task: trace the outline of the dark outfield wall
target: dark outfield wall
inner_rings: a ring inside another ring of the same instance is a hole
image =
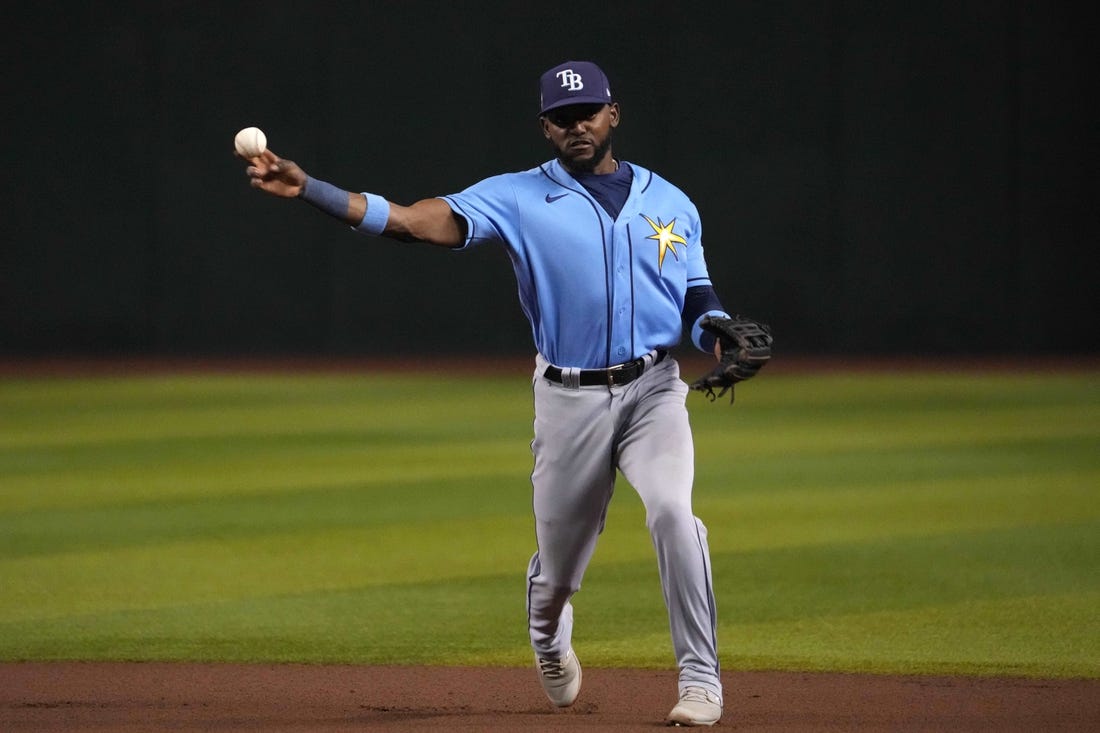
[[[362,238],[301,204],[270,199],[252,191],[230,151],[234,131],[249,124],[264,128],[275,151],[343,187],[376,191],[400,202],[457,190],[492,173],[528,168],[549,156],[535,123],[536,79],[543,69],[570,58],[591,58],[605,66],[624,111],[615,152],[661,172],[686,190],[702,211],[710,270],[726,306],[771,321],[786,353],[1095,352],[1100,344],[1092,253],[1098,242],[1094,13],[1079,2],[632,2],[628,3],[430,2],[315,3],[270,1],[30,4],[5,11],[5,218],[0,263],[0,351],[10,354],[77,352],[235,353],[528,352],[532,349],[506,257],[495,247],[464,254]]]

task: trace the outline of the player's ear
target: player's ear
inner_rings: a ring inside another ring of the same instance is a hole
[[[618,103],[611,103],[609,106],[610,126],[613,128],[618,126],[620,119],[620,109]]]
[[[543,135],[546,139],[550,139],[551,135],[549,129],[549,122],[546,117],[540,117],[539,122]]]

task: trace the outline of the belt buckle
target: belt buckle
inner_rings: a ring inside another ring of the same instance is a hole
[[[633,361],[626,362],[607,368],[607,382],[609,387],[628,383],[637,377],[639,373],[638,370],[642,366],[637,359]],[[616,381],[616,375],[623,372],[622,376],[626,381],[620,383]]]
[[[613,366],[606,369],[608,387],[615,386],[615,376],[617,372],[623,371],[628,364],[625,363]]]

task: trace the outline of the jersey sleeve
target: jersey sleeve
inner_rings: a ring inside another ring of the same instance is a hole
[[[516,198],[511,184],[506,174],[485,179],[471,186],[459,193],[442,196],[454,212],[466,221],[466,239],[458,249],[461,250],[488,241],[507,241],[509,236],[518,225]]]
[[[692,207],[694,213],[693,224],[690,230],[689,239],[687,267],[687,288],[712,285],[705,260],[702,239],[702,226],[697,211]]]
[[[685,327],[690,330],[691,341],[696,348],[710,354],[714,347],[715,337],[701,328],[700,322],[706,315],[729,317],[714,291],[705,260],[701,232],[701,224],[696,216],[694,236],[688,249],[687,276],[687,291],[682,315]]]

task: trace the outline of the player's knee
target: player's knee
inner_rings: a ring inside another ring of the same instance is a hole
[[[531,582],[529,589],[529,597],[532,603],[539,605],[543,607],[561,609],[579,589],[579,583],[566,585],[535,581]]]
[[[648,528],[653,535],[681,532],[694,532],[695,518],[689,501],[678,501],[673,500],[657,502],[647,506],[646,521]]]

